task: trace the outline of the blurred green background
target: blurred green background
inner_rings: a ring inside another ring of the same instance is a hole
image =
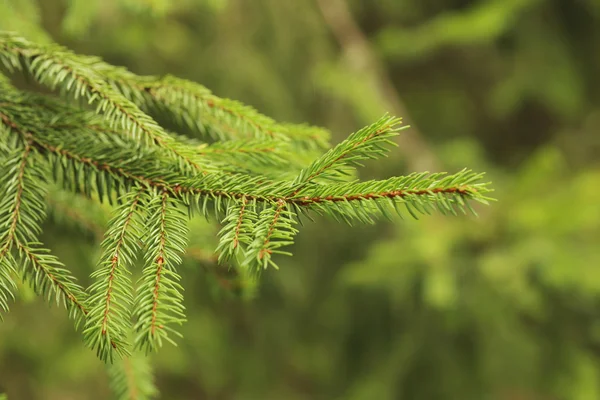
[[[515,400],[600,398],[600,17],[599,0],[0,0],[0,29],[17,30],[29,38],[42,41],[49,37],[80,53],[97,55],[140,74],[172,74],[202,83],[219,95],[240,100],[281,121],[311,123],[332,129],[334,143],[387,112],[404,117],[413,129],[403,132],[389,158],[368,164],[360,173],[362,178],[381,178],[421,170],[457,171],[465,167],[488,172],[498,203],[478,210],[480,217],[433,217],[349,228],[324,218],[301,228],[291,259],[281,260],[281,270],[264,273],[252,296],[241,296],[233,280],[209,262],[187,261],[182,268],[188,318],[178,347],[167,346],[153,359],[162,399],[416,399],[484,399]],[[0,325],[0,387],[11,399],[111,399],[103,367],[92,352],[84,348],[65,312],[24,292]],[[48,227],[46,241],[84,282],[94,266],[87,256],[98,251],[97,241],[71,230]],[[210,250],[215,244],[215,227],[201,229],[193,239]]]

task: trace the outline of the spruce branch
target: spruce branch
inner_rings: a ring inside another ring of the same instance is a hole
[[[55,185],[50,187],[46,200],[50,219],[53,223],[68,229],[74,229],[79,234],[89,235],[92,240],[100,242],[104,234],[104,230],[110,219],[111,208],[105,205],[99,204],[95,198],[89,198],[82,195],[60,189]],[[215,254],[197,243],[189,243],[182,255],[182,257],[195,265],[200,265],[205,272],[215,276],[219,283],[224,289],[231,290],[238,279],[236,268],[232,266],[226,267],[219,265],[219,259],[225,262],[218,249]],[[198,234],[197,229],[202,229],[198,224],[194,224],[194,233]]]
[[[313,210],[347,220],[357,218],[362,221],[372,222],[370,215],[377,215],[383,198],[406,203],[410,199],[427,198],[429,202],[460,202],[463,198],[467,207],[468,200],[485,201],[486,185],[471,186],[481,175],[463,182],[464,175],[457,175],[458,179],[441,182],[444,186],[439,188],[434,181],[439,175],[433,175],[427,180],[429,187],[411,187],[412,183],[421,182],[412,178],[418,176],[425,180],[428,174],[417,174],[382,181],[356,182],[337,184],[314,184],[306,187],[306,183],[329,168],[336,169],[336,163],[346,162],[346,156],[352,162],[365,155],[358,150],[381,151],[376,147],[371,148],[365,138],[373,138],[373,132],[381,131],[383,136],[394,133],[372,127],[358,142],[367,144],[363,147],[344,144],[345,149],[336,156],[326,155],[323,160],[307,168],[303,174],[309,180],[299,184],[268,180],[262,177],[243,174],[232,174],[214,173],[192,177],[187,177],[174,173],[167,175],[164,171],[173,170],[166,164],[160,164],[152,153],[122,149],[115,151],[117,144],[110,146],[96,145],[94,149],[83,148],[77,141],[85,142],[89,139],[84,136],[73,137],[73,144],[66,140],[64,134],[57,135],[53,138],[49,136],[51,131],[44,132],[45,138],[36,137],[32,140],[42,149],[62,160],[66,158],[69,162],[53,163],[57,166],[82,164],[97,174],[99,182],[112,182],[115,187],[126,187],[134,183],[161,190],[167,190],[175,196],[179,196],[188,204],[193,203],[208,216],[209,201],[213,202],[217,214],[227,209],[228,205],[243,198],[265,204],[273,204],[281,200],[291,205],[298,212]],[[102,193],[110,189],[98,184],[98,191]],[[453,207],[444,206],[440,210],[452,212]],[[413,201],[408,203],[409,213],[413,208]],[[387,124],[383,124],[383,128],[390,129],[389,119]],[[76,154],[83,149],[86,154]],[[449,187],[445,182],[453,182]]]
[[[275,257],[293,243],[299,216],[326,215],[351,224],[357,221],[367,223],[408,213],[414,217],[438,211],[444,214],[472,211],[471,202],[488,203],[490,190],[482,175],[466,169],[455,174],[417,173],[381,180],[359,181],[354,178],[355,169],[365,160],[384,157],[393,137],[404,128],[396,117],[386,117],[350,135],[347,139],[309,163],[308,157],[327,145],[327,132],[319,129],[279,123],[238,102],[219,98],[201,85],[169,76],[160,78],[139,76],[94,57],[77,55],[56,44],[39,45],[12,34],[0,33],[0,61],[8,71],[21,71],[67,98],[79,99],[79,108],[60,98],[42,96],[17,90],[0,74],[0,160],[2,164],[0,211],[0,309],[6,309],[14,290],[13,274],[20,271],[40,294],[64,304],[77,324],[84,321],[83,340],[106,362],[129,354],[129,339],[133,328],[135,350],[154,351],[179,333],[173,328],[185,320],[181,284],[176,268],[188,245],[187,214],[197,212],[222,222],[215,258],[222,262],[233,259],[246,268],[243,273],[255,273],[270,266],[277,268]],[[37,242],[47,201],[56,219],[68,219],[99,236],[98,217],[81,211],[87,204],[73,200],[68,208],[47,189],[46,181],[51,177],[55,185],[75,198],[116,204],[101,245],[102,255],[87,295],[61,263]],[[142,397],[141,385],[128,378],[126,359],[113,364],[119,394]],[[144,251],[142,275],[134,293],[130,275],[137,253]],[[168,132],[157,121],[172,121],[183,132]],[[203,139],[191,139],[180,133],[204,135]],[[197,249],[187,249],[188,257],[198,256]],[[199,142],[205,138],[221,140],[211,144]],[[96,106],[91,112],[85,103]]]
[[[26,281],[30,281],[35,292],[51,300],[54,296],[57,304],[64,304],[77,327],[86,315],[83,305],[85,295],[82,288],[77,284],[76,280],[48,250],[42,248],[37,238],[41,232],[41,223],[45,216],[45,207],[46,181],[44,172],[40,164],[42,160],[35,160],[31,145],[24,134],[21,148],[14,149],[13,153],[4,159],[2,192],[6,194],[0,205],[0,225],[3,231],[0,235],[0,258],[5,266],[18,262],[18,268],[9,268],[1,275],[6,276],[7,272],[17,269],[21,271]],[[18,259],[14,259],[10,253],[14,248],[18,254]],[[6,284],[3,284],[4,292],[8,292]],[[0,113],[0,119],[4,115]]]
[[[467,181],[461,181],[466,176],[459,174],[456,180],[448,180],[439,183],[446,185],[440,188],[434,181],[439,175],[433,174],[427,181],[430,187],[411,187],[411,184],[421,182],[412,178],[419,176],[421,180],[427,178],[427,174],[413,174],[406,177],[392,178],[383,182],[371,181],[364,183],[355,182],[330,185],[312,185],[305,188],[298,187],[289,196],[291,183],[283,181],[272,181],[243,174],[221,174],[217,173],[189,178],[175,174],[166,175],[164,171],[169,170],[168,166],[159,165],[152,154],[145,155],[139,152],[127,153],[127,149],[116,151],[112,146],[112,152],[106,147],[96,146],[94,153],[76,154],[79,145],[75,142],[70,150],[71,144],[62,138],[62,149],[59,137],[51,144],[35,137],[34,142],[46,151],[59,157],[83,164],[110,182],[114,178],[125,186],[135,183],[161,190],[167,190],[189,203],[193,203],[207,215],[209,200],[214,202],[216,210],[226,210],[229,203],[244,198],[262,203],[275,203],[282,200],[298,209],[315,210],[336,216],[348,214],[355,217],[366,205],[354,210],[352,205],[348,207],[339,205],[340,202],[355,204],[364,204],[371,200],[384,198],[396,200],[425,197],[434,202],[445,202],[444,197],[457,195],[468,204],[468,200],[485,201],[486,185],[470,186],[482,176],[478,175]],[[442,210],[450,211],[454,208],[443,207]],[[431,193],[438,195],[435,199],[431,197]],[[326,207],[337,202],[331,209]],[[449,187],[445,182],[453,182]],[[109,189],[98,189],[102,192]],[[364,221],[368,219],[358,217]]]
[[[430,214],[435,208],[444,215],[450,213],[456,215],[457,210],[464,212],[468,210],[475,213],[468,202],[475,201],[486,205],[491,199],[485,195],[491,191],[486,183],[480,182],[484,174],[465,169],[455,174],[449,175],[442,173],[414,173],[406,176],[396,177],[385,180],[374,180],[363,182],[354,182],[318,187],[305,188],[289,201],[300,209],[305,207],[320,214],[330,215],[349,223],[354,219],[367,223],[374,223],[374,217],[382,216],[390,218],[392,214],[403,215],[399,205],[403,205],[407,212],[416,219],[419,214]]]
[[[113,362],[113,350],[120,356],[126,356],[130,354],[127,348],[127,337],[130,327],[131,308],[133,304],[133,289],[129,269],[133,265],[139,246],[138,239],[142,236],[143,226],[142,203],[146,194],[142,188],[136,188],[123,196],[121,206],[116,208],[108,230],[102,243],[103,253],[100,260],[99,268],[90,276],[96,280],[88,290],[90,294],[88,300],[90,310],[87,316],[85,328],[83,333],[85,342],[93,349],[102,360]]]
[[[12,136],[25,138],[36,151],[50,159],[54,180],[75,191],[82,191],[91,197],[92,183],[96,183],[94,188],[101,200],[106,192],[111,202],[114,190],[117,194],[131,182],[113,174],[93,173],[102,171],[101,165],[90,158],[80,157],[62,148],[61,139],[65,138],[67,132],[57,131],[52,129],[51,121],[40,120],[33,114],[33,109],[24,107],[12,108],[13,103],[4,103],[0,118],[4,125],[17,135]],[[93,134],[86,137],[81,130],[79,135],[70,135],[74,142],[73,147],[81,146],[90,149],[97,143],[96,149],[116,155],[109,151],[115,147],[105,143],[100,144]],[[138,156],[134,148],[127,153],[117,153],[116,157],[125,157],[128,162],[135,162]]]
[[[272,260],[272,254],[278,254],[291,255],[291,253],[279,250],[280,248],[293,244],[293,237],[298,231],[293,227],[296,224],[294,212],[290,211],[288,205],[284,199],[277,200],[276,207],[269,207],[264,209],[260,214],[256,223],[254,231],[255,238],[248,247],[243,265],[253,267],[266,269],[270,265],[277,269],[277,265]]]
[[[19,254],[22,254],[21,261],[24,274],[25,280],[31,282],[33,288],[36,293],[46,296],[48,301],[51,302],[53,297],[58,305],[62,304],[67,308],[70,318],[74,320],[76,328],[80,326],[84,320],[87,314],[87,310],[85,306],[86,295],[82,287],[76,283],[76,280],[58,259],[54,256],[48,250],[29,242],[27,246],[20,243],[17,245]]]
[[[91,198],[61,189],[54,185],[49,187],[46,199],[50,218],[53,223],[67,229],[74,229],[78,234],[83,233],[90,236],[94,241],[100,242],[104,235],[104,231],[110,219],[111,208],[105,205],[99,204],[95,198]],[[200,263],[208,273],[217,273],[221,267],[217,265],[221,255],[218,249],[215,254],[197,242],[188,244],[182,255],[184,259]],[[203,225],[194,224],[193,229],[197,235],[197,229],[202,229]],[[177,201],[174,197],[168,201]]]
[[[26,167],[28,163],[31,151],[31,145],[27,142],[24,147],[15,149],[3,160],[2,176],[6,178],[3,179],[2,191],[5,195],[0,203],[0,225],[4,229],[0,234],[0,257],[2,257],[10,251],[14,244],[20,240],[25,241],[28,235],[24,237],[17,238],[18,233],[30,232],[34,235],[40,234],[39,226],[34,219],[39,213],[43,211],[43,203],[40,203],[36,197],[40,193],[33,193],[25,189],[36,190],[36,181],[31,189],[26,187],[28,183],[31,184],[30,174],[26,174]],[[33,195],[33,201],[28,202],[29,194]],[[20,224],[24,224],[27,226],[20,230]],[[27,214],[26,218],[21,217],[23,212]],[[0,113],[0,118],[5,119],[4,115]]]
[[[378,121],[352,134],[344,141],[331,149],[300,172],[292,184],[294,188],[292,196],[302,190],[306,185],[318,180],[329,182],[337,182],[342,180],[350,174],[349,167],[361,166],[360,161],[367,159],[375,159],[384,155],[386,151],[385,145],[395,145],[390,139],[398,134],[399,130],[405,128],[399,126],[401,120],[393,117],[383,117]]]
[[[219,238],[219,242],[216,251],[219,255],[218,259],[220,263],[231,258],[239,253],[243,246],[247,246],[252,242],[255,229],[254,225],[258,218],[256,212],[256,203],[255,201],[250,204],[247,198],[244,195],[240,200],[228,208],[226,215],[222,222],[223,226],[218,234]]]
[[[329,132],[321,128],[290,124],[278,124],[272,119],[259,113],[254,109],[237,101],[217,97],[206,87],[193,82],[168,75],[162,78],[150,76],[138,76],[124,69],[104,63],[95,58],[87,58],[112,86],[149,113],[155,113],[159,115],[166,115],[180,126],[184,126],[201,135],[210,135],[213,139],[224,140],[251,138],[264,139],[273,139],[279,141],[290,141],[311,148],[326,148],[328,144]]]
[[[329,199],[335,194],[323,192],[318,196],[312,196],[308,199],[298,199],[296,195],[307,185],[311,186],[341,179],[348,173],[348,168],[357,165],[360,160],[377,157],[383,154],[383,146],[389,142],[389,138],[398,133],[398,120],[391,118],[384,118],[376,123],[354,134],[303,170],[293,183],[282,181],[270,181],[260,178],[250,178],[245,174],[234,174],[228,177],[218,173],[205,176],[189,178],[187,181],[176,176],[169,182],[164,179],[158,181],[145,179],[144,174],[133,174],[125,169],[122,162],[101,166],[113,176],[128,182],[135,181],[161,189],[167,189],[189,201],[196,202],[205,214],[208,200],[214,201],[216,212],[227,208],[231,200],[237,201],[243,196],[250,200],[254,200],[264,203],[275,203],[281,199],[296,207],[305,207],[309,205],[323,202],[322,198]],[[407,192],[393,194],[389,193],[386,197],[406,197]],[[357,195],[347,196],[346,200],[352,201],[364,198]],[[256,192],[257,184],[268,190]],[[76,157],[74,153],[67,154],[63,152],[63,156]],[[336,205],[336,214],[344,209]],[[93,157],[83,157],[83,161],[91,160]],[[280,190],[289,186],[287,193]],[[416,195],[423,195],[426,193],[412,193]]]
[[[179,157],[187,164],[196,167],[188,158],[184,148],[179,148],[154,120],[140,110],[140,108],[151,114],[166,115],[172,120],[201,134],[211,134],[215,139],[236,138],[267,138],[297,143],[308,148],[326,148],[329,134],[325,129],[303,125],[279,124],[270,118],[259,113],[253,108],[236,101],[217,97],[206,88],[193,82],[170,76],[160,78],[151,76],[138,76],[122,68],[112,66],[95,57],[76,55],[63,47],[53,44],[40,45],[9,32],[0,32],[0,61],[9,71],[22,70],[28,72],[40,83],[53,89],[60,88],[64,94],[70,93],[76,98],[83,98],[90,104],[95,103],[98,111],[102,111],[111,124],[130,131],[132,137],[156,144]]]
[[[222,164],[233,166],[237,172],[246,170],[250,173],[276,178],[277,177],[281,178],[282,174],[286,173],[296,175],[303,165],[303,162],[286,142],[280,142],[268,140],[242,140],[218,142],[211,144],[203,144],[196,146],[197,154],[208,160]]]
[[[14,291],[18,288],[13,278],[17,273],[16,268],[17,262],[10,253],[5,253],[0,259],[0,310],[7,312],[9,311],[9,307],[8,303],[9,299],[15,300]],[[0,321],[4,320],[2,314],[0,314]]]
[[[154,194],[147,205],[147,223],[144,239],[146,244],[145,253],[145,265],[138,286],[135,301],[135,310],[134,317],[137,322],[134,329],[137,334],[135,340],[135,347],[146,352],[153,351],[161,347],[163,340],[176,344],[169,336],[169,332],[181,336],[171,325],[177,324],[181,325],[185,320],[182,291],[184,290],[179,283],[180,278],[175,267],[182,262],[180,255],[185,250],[187,241],[187,216],[179,207],[178,203],[170,197],[167,191],[160,193]]]
[[[111,87],[94,69],[90,58],[80,57],[63,47],[54,44],[46,45],[39,45],[10,33],[0,32],[0,62],[10,71],[18,70],[27,72],[39,83],[53,90],[60,88],[61,93],[71,95],[76,99],[80,98],[85,99],[87,103],[96,105],[96,112],[102,112],[111,127],[116,127],[135,140],[145,144],[152,144],[161,148],[176,159],[181,167],[201,172],[201,168],[192,160],[193,152],[183,146],[166,133],[153,119],[143,112],[132,102]]]

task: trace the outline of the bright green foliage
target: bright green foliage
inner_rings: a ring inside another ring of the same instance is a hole
[[[217,97],[199,84],[173,77],[139,76],[93,57],[78,55],[61,46],[31,41],[13,33],[0,32],[0,61],[6,73],[29,78],[60,96],[41,95],[18,89],[0,74],[1,178],[3,196],[0,205],[0,308],[6,310],[15,290],[15,275],[21,274],[37,293],[66,307],[77,327],[83,323],[83,342],[110,364],[113,387],[120,398],[152,397],[148,369],[133,351],[149,353],[180,336],[179,327],[186,319],[179,266],[188,248],[188,219],[197,213],[222,223],[216,247],[219,261],[232,264],[251,277],[270,266],[277,268],[278,255],[291,255],[285,248],[293,245],[299,221],[321,214],[349,223],[373,223],[382,216],[391,219],[406,212],[416,218],[418,214],[454,214],[471,209],[470,202],[488,203],[488,184],[482,182],[483,175],[466,169],[454,174],[416,173],[379,180],[358,181],[355,169],[363,161],[381,158],[404,127],[398,118],[386,116],[360,130],[321,155],[328,146],[329,133],[319,128],[279,123],[238,102]],[[60,262],[38,243],[47,202],[55,220],[69,220],[85,229],[106,223],[101,255],[86,291]],[[100,217],[87,218],[80,208],[93,201]],[[101,220],[106,202],[112,206],[112,218],[108,222]],[[141,276],[134,285],[135,267],[141,263]]]
[[[96,282],[89,288],[90,296],[89,300],[90,311],[86,319],[86,325],[83,333],[85,340],[92,348],[96,350],[99,357],[104,360],[113,360],[113,348],[119,355],[129,355],[126,345],[131,316],[131,310],[133,302],[133,286],[129,275],[139,249],[138,240],[143,231],[143,190],[138,188],[127,193],[120,200],[123,204],[115,209],[115,215],[109,224],[109,229],[102,244],[103,251],[98,268],[92,275]]]
[[[307,168],[303,169],[293,183],[295,193],[299,192],[307,184],[313,182],[337,182],[348,174],[349,167],[362,166],[359,161],[369,159],[375,159],[385,155],[384,145],[389,145],[393,143],[390,139],[399,133],[401,120],[393,118],[383,118],[377,122],[351,135],[341,143],[310,164]]]
[[[175,267],[182,261],[180,255],[185,250],[188,235],[186,223],[188,217],[179,207],[176,201],[170,197],[167,191],[157,194],[153,194],[147,204],[147,223],[143,240],[146,246],[145,257],[145,265],[136,293],[134,318],[137,322],[135,328],[137,335],[135,341],[135,346],[147,351],[156,349],[162,346],[162,341],[167,340],[174,344],[176,343],[166,335],[169,331],[178,334],[170,325],[175,324],[181,325],[185,320],[183,301],[182,288],[178,282],[180,278]]]
[[[209,145],[205,143],[197,144],[197,153],[205,159],[209,159],[213,162],[218,163],[224,167],[238,171],[246,171],[252,173],[262,174],[270,178],[293,178],[302,167],[303,162],[290,144],[285,142],[267,139],[257,139],[259,140],[236,141],[236,140],[217,142]]]
[[[2,312],[8,311],[8,303],[9,299],[14,299],[14,291],[17,287],[14,281],[13,277],[16,273],[14,266],[16,262],[10,254],[7,254],[0,259],[0,307]]]
[[[271,258],[273,254],[280,254],[291,255],[291,253],[278,250],[282,247],[293,244],[293,236],[298,232],[293,226],[296,222],[294,219],[295,216],[283,199],[278,199],[275,207],[269,207],[262,210],[254,225],[254,238],[248,247],[243,265],[251,266],[255,264],[265,269],[270,265],[277,268],[277,265],[273,262]],[[239,214],[241,219],[242,212]]]
[[[24,143],[17,142],[18,147],[4,157],[2,172],[3,179],[1,188],[4,197],[0,206],[2,231],[0,235],[0,258],[5,268],[2,272],[2,286],[0,290],[0,305],[6,310],[6,298],[14,284],[10,274],[18,270],[38,294],[45,296],[49,300],[65,306],[78,326],[83,319],[86,313],[83,303],[85,296],[82,288],[77,284],[72,276],[55,257],[42,247],[37,238],[41,231],[41,222],[45,215],[45,174],[43,168],[43,159],[33,160],[31,140]],[[12,256],[11,252],[16,252],[16,256]],[[28,140],[27,133],[23,139]]]
[[[256,212],[256,200],[250,204],[247,198],[243,196],[240,201],[229,207],[225,217],[222,222],[224,225],[219,234],[219,245],[217,249],[220,259],[227,259],[238,253],[242,245],[249,245],[253,240],[252,234],[255,230],[254,224],[258,218]]]

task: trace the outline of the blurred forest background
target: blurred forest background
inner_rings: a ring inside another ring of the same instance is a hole
[[[480,217],[433,217],[349,228],[325,218],[302,228],[292,258],[281,261],[281,271],[268,270],[255,288],[212,263],[216,227],[204,228],[192,238],[208,250],[182,266],[188,318],[178,347],[168,346],[153,358],[158,386],[164,399],[348,399],[496,399],[500,400],[599,399],[600,391],[600,0],[0,0],[0,29],[17,31],[32,40],[54,40],[80,53],[96,55],[139,74],[171,74],[203,83],[219,96],[238,99],[279,120],[321,125],[332,129],[334,143],[387,112],[403,117],[413,127],[398,138],[398,148],[385,160],[368,164],[360,173],[362,178],[381,178],[421,170],[456,172],[464,167],[488,172],[498,203],[479,209]],[[83,345],[64,311],[24,292],[0,325],[0,392],[5,391],[11,399],[111,399],[102,364]],[[66,228],[47,228],[46,241],[84,282],[94,266],[84,255],[97,252],[99,237]]]

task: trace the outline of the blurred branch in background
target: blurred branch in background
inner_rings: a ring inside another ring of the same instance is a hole
[[[500,37],[514,27],[523,13],[524,13],[543,1],[539,0],[491,0],[480,2],[474,2],[463,10],[456,12],[448,12],[442,13],[414,27],[409,28],[393,25],[387,27],[377,35],[376,42],[384,57],[394,59],[402,59],[417,60],[430,55],[444,46],[460,46],[482,44],[489,44]]]
[[[367,80],[381,102],[385,104],[393,115],[400,117],[412,127],[405,131],[399,139],[400,143],[400,151],[406,159],[409,170],[438,170],[438,161],[410,116],[404,102],[398,93],[385,68],[371,47],[369,42],[354,19],[346,1],[342,0],[315,0],[327,24],[344,52],[344,60],[350,69],[359,74],[362,80]]]

